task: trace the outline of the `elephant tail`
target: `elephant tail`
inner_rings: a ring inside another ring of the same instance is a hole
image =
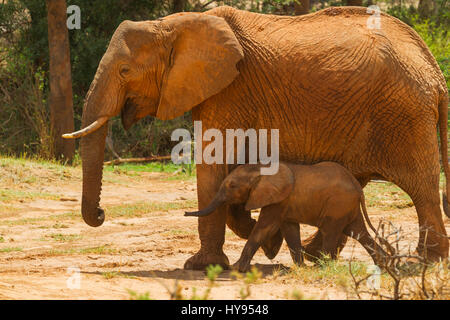
[[[377,231],[372,224],[369,218],[366,207],[365,201],[365,197],[362,186],[361,188],[361,185],[357,179],[348,171],[347,172],[348,176],[352,181],[354,186],[358,191],[360,194],[360,204],[364,218],[364,219],[375,234],[378,235]]]
[[[364,193],[361,193],[360,201],[361,207],[363,214],[365,220],[368,225],[372,230],[375,234],[379,233],[377,231],[372,224],[369,218],[366,207],[365,202],[365,198]]]
[[[445,188],[442,194],[443,200],[443,209],[446,216],[450,218],[450,207],[447,196],[450,194],[450,183],[449,185],[450,172],[448,160],[448,128],[447,130],[448,122],[448,94],[444,93],[439,105],[439,124],[440,146],[442,165],[444,172],[446,180],[445,184]]]
[[[364,218],[369,226],[375,234],[377,239],[384,245],[391,254],[395,254],[395,250],[389,242],[384,238],[380,236],[377,230],[372,224],[369,218],[366,207],[365,202],[365,197],[363,192],[361,192],[360,203],[361,201],[361,207],[363,214]]]

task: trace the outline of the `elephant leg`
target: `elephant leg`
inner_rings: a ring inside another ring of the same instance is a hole
[[[323,236],[321,230],[317,230],[313,235],[302,241],[302,245],[304,248],[305,255],[305,259],[312,262],[316,261],[322,257],[321,252],[323,245]],[[347,236],[342,233],[339,237],[337,247],[337,252],[338,254],[342,251],[345,246],[347,242]]]
[[[337,259],[339,251],[340,240],[342,239],[342,235],[344,235],[344,227],[341,221],[334,220],[330,220],[326,219],[327,223],[324,223],[320,230],[322,237],[322,247],[320,251],[321,257],[319,258],[323,259],[323,255],[328,255],[332,259]],[[347,241],[347,236],[345,238]]]
[[[186,261],[184,265],[185,269],[203,270],[209,265],[214,265],[219,264],[226,270],[229,266],[229,261],[223,250],[223,246],[225,238],[225,226],[228,210],[228,206],[221,206],[215,212],[208,216],[198,218],[198,229],[201,246],[200,250]],[[197,164],[197,182],[198,204],[200,210],[206,207],[212,200],[219,188],[220,184],[225,177],[226,173],[223,166],[215,165],[201,165]]]
[[[319,228],[316,232],[304,240],[302,240],[302,246],[304,249],[305,254],[304,257],[306,260],[314,262],[321,257],[320,252],[322,248],[322,244],[323,240],[321,232]]]
[[[438,261],[447,258],[449,255],[449,243],[440,208],[439,202],[435,204],[431,203],[419,204],[415,205],[419,220],[419,241],[417,251],[420,255],[431,261]]]
[[[433,189],[425,185],[427,184],[418,184],[414,192],[408,193],[412,199],[415,206],[419,222],[419,240],[417,250],[418,253],[425,258],[431,261],[438,261],[447,258],[449,255],[449,243],[445,227],[443,222],[439,196],[439,176],[437,176],[432,179],[435,180]]]
[[[286,241],[290,251],[290,253],[294,263],[299,266],[303,264],[303,249],[301,245],[300,227],[298,223],[282,222],[281,228],[282,234]]]
[[[326,256],[327,254],[332,259],[336,259],[337,257],[337,250],[338,252],[337,244],[338,236],[337,234],[333,234],[326,232],[323,236],[323,241],[322,246],[321,253]]]
[[[276,205],[270,205],[262,209],[259,219],[251,233],[238,261],[232,266],[240,272],[247,272],[250,268],[250,263],[254,255],[258,249],[264,242],[268,237],[273,237],[274,234],[280,230],[281,224],[281,213],[279,207]]]
[[[304,248],[305,254],[305,259],[313,262],[322,257],[320,253],[321,252],[323,239],[320,230],[317,230],[315,233],[303,241],[302,240],[302,244]],[[342,233],[338,241],[337,250],[337,257],[339,254],[344,248],[347,242],[347,236]],[[357,177],[357,179],[363,189],[370,180],[371,177],[363,176],[361,177]]]
[[[363,219],[362,215],[358,215],[356,219],[349,224],[349,225],[345,227],[344,232],[347,236],[354,238],[356,240],[364,247],[371,257],[375,264],[382,265],[384,260],[387,256],[386,252],[378,245],[368,232]]]
[[[251,218],[251,212],[245,210],[243,205],[229,205],[230,210],[226,222],[228,227],[237,235],[242,238],[247,239],[252,231],[256,223],[256,220]],[[274,236],[267,238],[261,246],[267,258],[272,259],[277,255],[281,247],[283,241],[283,237],[279,229]]]
[[[229,211],[226,222],[227,226],[239,237],[247,240],[256,223],[255,219],[251,218],[251,212],[245,210],[243,204],[238,204],[236,205],[229,205]]]
[[[437,261],[449,257],[449,242],[444,224],[440,207],[439,186],[439,169],[436,169],[434,173],[422,168],[422,170],[413,170],[411,176],[408,176],[392,180],[396,184],[410,196],[415,206],[418,217],[419,225],[419,241],[417,249],[417,253],[430,261]],[[437,157],[435,165],[439,168]]]

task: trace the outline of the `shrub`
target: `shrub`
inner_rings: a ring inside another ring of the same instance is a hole
[[[48,106],[46,100],[46,94],[43,88],[45,73],[41,70],[35,70],[25,61],[23,65],[16,65],[6,69],[0,69],[0,114],[0,152],[4,154],[35,154],[45,159],[51,158],[53,145],[50,124]]]

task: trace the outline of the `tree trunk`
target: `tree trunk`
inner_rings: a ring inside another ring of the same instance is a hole
[[[180,12],[184,11],[186,2],[186,0],[174,0],[173,3],[173,10],[172,8],[173,13]]]
[[[74,123],[73,104],[70,57],[70,51],[68,35],[68,30],[66,25],[67,15],[66,0],[46,0],[48,13],[48,34],[50,65],[50,92],[49,101],[51,117],[52,132],[54,147],[54,158],[72,161],[75,151],[75,141],[71,139],[62,139],[62,134],[74,131]]]
[[[418,5],[418,9],[420,18],[425,19],[430,17],[432,12],[433,12],[434,6],[434,4],[432,0],[420,0]]]
[[[346,5],[349,6],[362,6],[362,0],[346,0]]]
[[[310,5],[310,0],[296,0],[295,4],[294,2],[295,15],[300,15],[307,14],[309,13]]]

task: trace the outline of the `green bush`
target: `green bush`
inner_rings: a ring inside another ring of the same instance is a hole
[[[413,28],[421,37],[426,43],[439,65],[445,77],[448,89],[450,90],[450,10],[448,0],[434,0],[435,11],[427,17],[420,16],[418,9],[412,6],[407,7],[395,5],[390,7],[387,12],[401,20]]]
[[[34,113],[37,109],[48,122],[48,107],[46,98],[49,90],[48,75],[49,64],[47,22],[47,14],[45,1],[27,0],[10,0],[0,4],[0,85],[4,88],[0,92],[0,102],[2,106],[0,110],[0,152],[10,154],[37,153],[46,155],[47,151],[42,150],[43,138],[43,129],[34,129],[27,114],[23,113],[23,107],[33,105]],[[77,4],[81,10],[81,30],[69,30],[75,120],[75,127],[80,128],[83,101],[101,58],[105,52],[113,32],[123,20],[151,20],[170,13],[171,1],[132,0],[128,1],[106,0],[99,1],[83,0],[67,0],[67,5]],[[167,154],[171,143],[170,132],[174,126],[190,127],[189,115],[167,122],[161,122],[148,117],[136,125],[128,132],[124,132],[119,121],[112,121],[112,134],[117,152],[122,156],[146,156],[152,153]],[[39,82],[39,90],[36,91],[36,76]],[[43,123],[43,119],[38,119],[33,122]],[[107,157],[113,156],[107,152]],[[39,98],[35,95],[39,92]]]
[[[433,55],[436,59],[444,75],[447,85],[447,87],[450,91],[450,34],[448,34],[448,29],[446,30],[443,28],[436,28],[436,22],[431,20],[427,20],[420,22],[416,19],[412,26],[415,30],[422,38],[426,43]]]
[[[53,153],[50,123],[48,106],[46,100],[46,95],[43,88],[44,84],[45,74],[42,70],[34,70],[29,61],[23,60],[23,64],[19,65],[8,64],[8,68],[0,69],[0,153],[5,154],[25,155],[23,154],[37,155],[42,158],[49,159]]]
[[[179,141],[171,141],[171,137],[172,131],[178,128],[185,128],[193,132],[193,126],[191,118],[191,112],[173,120],[163,121],[155,118],[147,117],[138,122],[128,131],[123,130],[121,119],[117,117],[111,121],[109,130],[112,131],[115,151],[123,158],[138,156],[143,157],[154,155],[169,155],[173,147]],[[114,157],[108,149],[106,156],[110,158]]]

